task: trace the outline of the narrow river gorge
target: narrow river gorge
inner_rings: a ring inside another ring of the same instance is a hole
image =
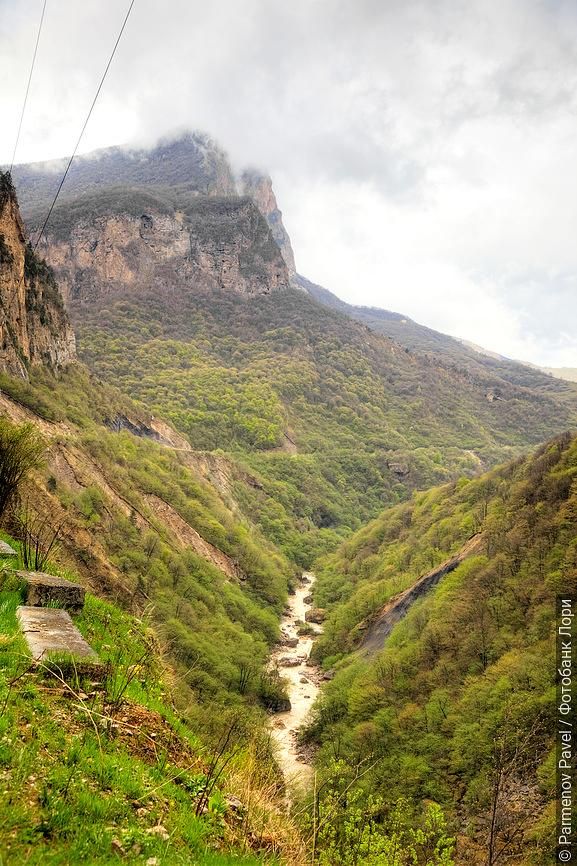
[[[318,624],[307,623],[312,634],[299,635],[299,628],[306,619],[306,615],[313,607],[310,597],[316,576],[311,573],[305,573],[293,594],[289,596],[287,610],[281,621],[281,642],[271,657],[271,666],[276,667],[286,681],[291,710],[275,714],[271,722],[272,735],[277,745],[277,757],[284,774],[287,786],[305,785],[313,770],[297,743],[297,731],[303,724],[319,692],[320,675],[317,666],[311,663],[310,657],[314,636],[323,630]]]

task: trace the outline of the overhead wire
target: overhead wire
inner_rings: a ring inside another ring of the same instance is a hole
[[[28,78],[24,99],[15,142],[9,171],[11,174],[14,164],[17,150],[19,142],[31,84],[32,79],[43,25],[46,10],[47,0],[44,0],[39,24],[36,39],[33,55]]]
[[[82,139],[110,68],[134,5],[135,0],[131,0],[117,37],[84,122],[72,153],[42,226],[32,250],[35,252],[46,228]],[[13,156],[14,159],[31,82],[47,0],[44,0],[41,21],[38,33],[25,97],[25,101],[21,115],[16,145]],[[7,322],[8,311],[14,300],[15,295],[23,285],[25,278],[25,266],[22,275],[15,287],[7,304],[0,298],[0,306],[4,315],[2,326]]]
[[[107,75],[134,5],[135,0],[131,0],[120,30],[102,76],[74,148],[47,214],[32,250],[36,250],[49,221],[69,171],[78,149]]]

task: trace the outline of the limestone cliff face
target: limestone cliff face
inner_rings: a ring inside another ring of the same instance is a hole
[[[273,237],[281,252],[288,269],[291,280],[296,277],[296,267],[290,239],[282,220],[282,213],[279,209],[273,187],[271,178],[255,170],[245,170],[241,176],[240,183],[242,193],[252,198],[270,226]]]
[[[221,288],[236,290],[248,295],[266,294],[289,286],[289,273],[281,252],[266,221],[253,200],[247,197],[217,199],[212,198],[200,199],[188,214],[191,248],[191,260],[203,273],[210,274]]]
[[[49,229],[41,250],[58,276],[65,299],[71,304],[88,302],[113,294],[154,289],[159,296],[180,287],[190,292],[221,288],[249,296],[255,296],[286,288],[290,283],[287,268],[265,220],[254,203],[246,197],[229,197],[199,196],[189,200],[184,210],[170,210],[160,207],[148,207],[146,212],[137,212],[132,208],[98,216],[87,215],[73,222],[66,231],[54,235]]]
[[[296,271],[290,240],[283,224],[270,177],[251,169],[236,178],[227,155],[208,135],[190,131],[174,139],[161,141],[155,147],[135,149],[114,147],[76,158],[67,178],[64,194],[53,214],[42,250],[56,271],[66,300],[81,301],[139,284],[146,286],[154,279],[160,288],[168,286],[170,280],[198,287],[211,285],[252,296],[274,291],[289,284],[296,285]],[[27,227],[34,229],[40,226],[53,195],[54,179],[63,168],[57,160],[46,163],[16,166],[14,171]]]
[[[25,236],[14,189],[8,174],[0,174],[0,370],[26,378],[28,366],[42,364],[55,371],[75,359],[75,339],[54,277],[47,265],[26,247]]]

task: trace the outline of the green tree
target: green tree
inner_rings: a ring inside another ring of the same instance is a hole
[[[45,448],[44,442],[34,426],[30,424],[15,425],[5,418],[0,420],[0,522],[15,498],[21,485],[25,478],[32,470],[37,469],[42,465]]]

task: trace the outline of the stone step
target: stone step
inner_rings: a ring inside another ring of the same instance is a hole
[[[2,540],[0,540],[0,557],[13,557],[18,556],[17,551],[12,548],[9,544]]]
[[[21,606],[17,608],[17,615],[22,631],[32,655],[35,660],[46,659],[51,654],[66,654],[82,662],[88,662],[92,665],[99,665],[100,661],[96,653],[84,639],[72,621],[70,616],[64,609]]]
[[[16,571],[16,573],[25,585],[26,589],[26,602],[29,607],[47,607],[53,605],[73,611],[79,611],[84,607],[85,593],[84,587],[59,577],[39,572]]]

